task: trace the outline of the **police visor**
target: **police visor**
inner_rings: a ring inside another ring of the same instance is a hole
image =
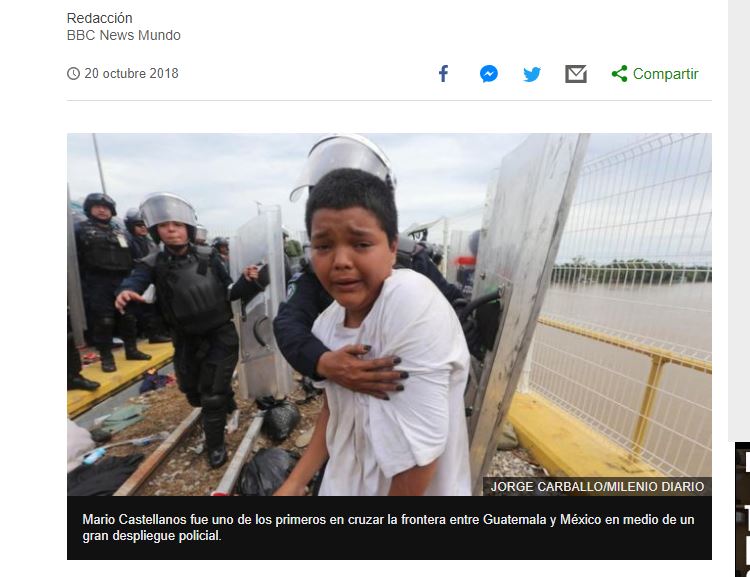
[[[194,208],[188,202],[176,195],[169,193],[155,193],[144,200],[140,207],[141,213],[147,227],[151,228],[161,223],[172,221],[182,223],[195,228],[197,224]]]
[[[385,155],[378,147],[368,140],[357,135],[333,135],[318,142],[310,151],[307,162],[290,195],[290,201],[295,202],[311,187],[316,185],[326,174],[336,169],[345,168],[358,169],[374,175],[384,181],[390,181],[395,188],[395,180],[392,174],[390,163]]]

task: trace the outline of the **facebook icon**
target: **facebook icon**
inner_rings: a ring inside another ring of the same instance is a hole
[[[448,65],[443,65],[440,70],[439,74],[441,77],[441,82],[445,82],[445,78],[448,72]]]

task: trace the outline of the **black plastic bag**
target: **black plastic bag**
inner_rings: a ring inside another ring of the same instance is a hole
[[[258,405],[266,411],[262,427],[262,431],[270,438],[275,441],[282,441],[288,437],[300,421],[301,417],[299,410],[294,403],[287,400],[277,400],[270,397],[265,397],[257,401]]]
[[[241,496],[271,496],[281,485],[291,472],[299,458],[297,453],[277,448],[264,449],[259,450],[253,459],[244,465],[241,471],[237,491]]]
[[[67,496],[112,496],[137,468],[144,456],[141,452],[122,457],[108,457],[92,465],[81,465],[67,474]]]

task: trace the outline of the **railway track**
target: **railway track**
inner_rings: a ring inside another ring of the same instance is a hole
[[[138,468],[121,486],[113,496],[136,496],[146,494],[144,490],[149,481],[153,479],[166,468],[172,459],[178,458],[178,454],[189,442],[200,420],[201,409],[195,408],[187,416],[159,446],[142,462]],[[215,489],[210,493],[217,495],[231,495],[242,467],[248,457],[260,431],[264,413],[260,412],[250,419],[241,442],[234,452],[230,461],[223,469],[223,476],[215,485]]]

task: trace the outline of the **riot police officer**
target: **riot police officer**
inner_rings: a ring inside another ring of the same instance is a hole
[[[232,280],[223,265],[218,253],[211,247],[195,245],[196,219],[194,208],[184,199],[170,193],[157,193],[148,197],[141,205],[141,210],[153,239],[164,244],[163,250],[153,252],[137,264],[132,274],[121,283],[115,305],[123,312],[131,301],[144,302],[140,294],[152,283],[156,286],[157,302],[164,318],[172,331],[175,350],[174,365],[179,386],[191,405],[202,408],[202,419],[206,440],[208,463],[214,468],[221,466],[227,459],[224,437],[226,415],[235,409],[231,380],[239,356],[239,343],[230,308],[230,299],[254,297],[263,288],[256,282],[258,269],[250,266],[231,288]]]
[[[132,268],[133,262],[130,245],[127,236],[111,219],[117,214],[114,200],[106,194],[92,193],[87,196],[84,202],[84,212],[88,218],[76,226],[76,243],[81,274],[84,300],[88,322],[91,329],[91,342],[98,349],[101,360],[101,367],[104,372],[113,372],[117,370],[112,352],[112,340],[116,323],[115,307],[113,303],[116,289]],[[131,313],[119,317],[119,332],[125,344],[125,356],[127,360],[149,360],[151,356],[138,350],[136,344],[136,319]]]
[[[325,291],[307,262],[303,261],[303,269],[292,277],[288,286],[287,302],[281,304],[274,322],[274,333],[280,350],[290,365],[303,375],[316,380],[329,379],[356,392],[366,393],[387,400],[389,392],[398,391],[403,386],[395,382],[404,378],[403,373],[394,369],[400,359],[392,357],[372,360],[363,360],[357,357],[367,352],[363,345],[352,345],[336,351],[331,351],[311,334],[311,329],[317,316],[331,304],[333,298]],[[360,135],[333,135],[322,139],[312,147],[304,170],[290,196],[290,200],[294,202],[331,170],[342,168],[356,168],[377,176],[395,189],[396,181],[388,157],[373,143]],[[397,267],[407,267],[429,277],[451,303],[462,296],[460,289],[446,281],[433,263],[422,245],[406,237],[400,237],[397,257]]]
[[[149,234],[143,218],[139,210],[135,208],[130,208],[127,212],[124,221],[129,237],[131,248],[131,253],[134,260],[140,259],[146,256],[151,252],[156,249],[156,244]]]
[[[213,248],[217,251],[227,271],[229,270],[229,240],[224,237],[216,237],[212,243]]]
[[[150,253],[157,250],[157,245],[149,233],[144,220],[139,210],[131,207],[126,213],[125,224],[128,231],[132,257],[136,261],[145,257]],[[157,344],[171,342],[171,338],[167,335],[161,315],[153,304],[143,303],[138,303],[133,306],[133,313],[136,317],[141,331],[147,333],[149,344]]]

